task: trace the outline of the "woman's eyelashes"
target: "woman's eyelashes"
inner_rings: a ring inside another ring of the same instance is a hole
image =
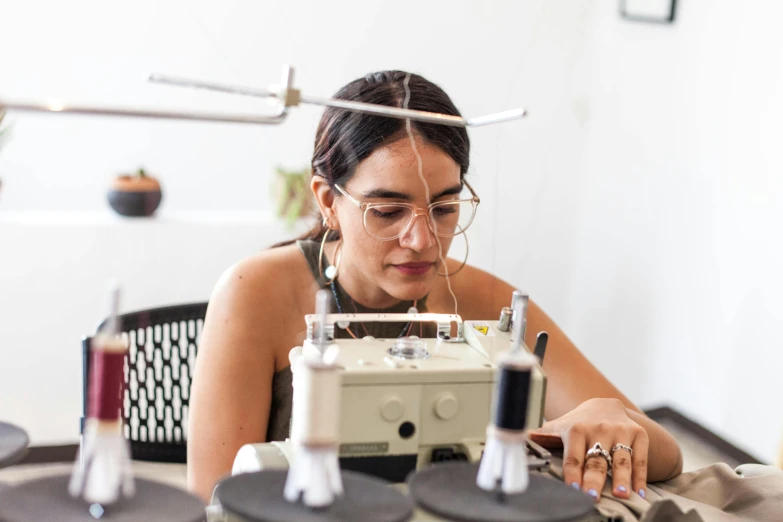
[[[405,208],[400,207],[387,206],[389,207],[379,207],[371,208],[370,211],[375,218],[390,220],[399,219],[403,215]]]
[[[454,205],[444,205],[440,206],[437,206],[432,209],[432,212],[437,216],[443,216],[453,214],[457,212],[458,208]]]

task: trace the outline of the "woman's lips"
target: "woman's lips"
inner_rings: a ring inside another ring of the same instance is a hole
[[[414,263],[409,263],[394,265],[393,266],[401,272],[406,275],[422,275],[427,273],[434,264],[430,262],[418,262]]]

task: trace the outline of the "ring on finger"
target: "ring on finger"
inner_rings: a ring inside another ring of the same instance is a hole
[[[614,455],[615,452],[619,450],[623,450],[628,452],[632,458],[633,454],[633,449],[629,446],[620,443],[616,443],[611,450],[611,455]]]
[[[596,442],[591,449],[587,451],[585,456],[585,460],[592,458],[599,457],[604,459],[607,463],[608,468],[611,469],[612,467],[612,456],[608,451],[604,450],[599,442]]]

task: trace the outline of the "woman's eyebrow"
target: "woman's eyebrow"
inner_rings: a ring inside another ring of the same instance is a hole
[[[451,195],[458,195],[462,192],[463,188],[463,184],[459,184],[448,188],[433,196],[431,199],[436,200],[444,196]]]
[[[368,199],[394,199],[406,201],[410,201],[413,199],[408,194],[386,189],[373,189],[364,193],[363,196]],[[463,188],[462,183],[445,189],[432,197],[432,200],[436,200],[444,196],[451,195],[455,195],[460,194]]]
[[[411,197],[407,194],[385,189],[373,189],[363,194],[364,197],[370,199],[374,198],[387,199],[400,199],[406,201],[410,201]]]

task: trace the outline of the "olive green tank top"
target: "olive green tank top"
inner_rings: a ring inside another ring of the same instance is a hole
[[[332,313],[406,313],[413,305],[413,301],[403,301],[391,307],[382,309],[372,309],[355,302],[336,281],[330,286],[321,274],[326,268],[326,258],[322,262],[322,267],[318,266],[320,243],[312,240],[299,240],[296,244],[304,256],[314,278],[321,288],[328,288],[332,294],[331,309]],[[274,374],[272,384],[272,399],[267,434],[267,441],[285,440],[289,436],[292,405],[292,376],[290,365]],[[411,325],[407,323],[362,323],[350,325],[355,337],[372,336],[378,338],[394,338],[404,335],[418,335],[422,337],[433,337],[435,332],[435,325],[421,324]],[[421,314],[427,311],[426,296],[415,304],[417,309]],[[351,337],[348,331],[335,327],[335,338],[347,338]]]

